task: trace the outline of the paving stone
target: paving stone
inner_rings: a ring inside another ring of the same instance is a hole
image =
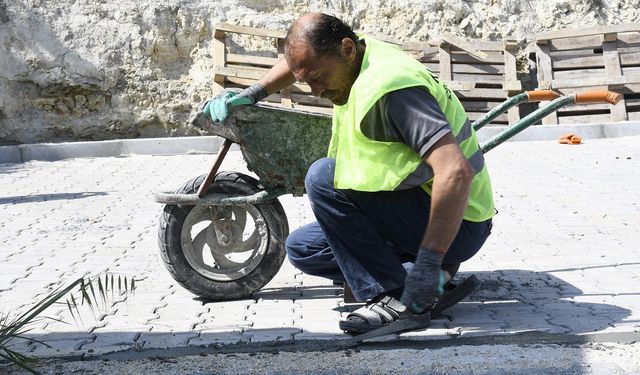
[[[266,328],[261,329],[259,328],[251,328],[244,331],[243,336],[250,337],[250,342],[253,343],[280,342],[286,342],[294,340],[294,335],[301,333],[301,329],[288,326],[290,327]]]
[[[145,349],[150,348],[168,348],[186,346],[188,345],[189,341],[197,337],[199,335],[195,332],[153,332],[141,334],[137,340]]]
[[[243,334],[239,332],[219,332],[201,331],[198,336],[188,341],[188,345],[202,346],[207,347],[214,346],[218,346],[232,344],[245,343],[249,343],[251,337]]]
[[[32,345],[32,349],[29,354],[35,357],[42,358],[64,356],[78,356],[84,354],[79,348],[93,340],[91,339],[78,340],[63,340],[47,342],[47,346],[41,344],[35,343]]]
[[[116,311],[102,319],[91,342],[73,341],[59,344],[55,355],[84,353],[90,349],[96,353],[136,348],[147,341],[134,341],[139,332],[147,335],[149,345],[222,345],[238,340],[264,342],[271,340],[335,339],[343,336],[336,321],[361,304],[346,305],[341,300],[341,289],[325,279],[304,275],[286,260],[276,277],[254,299],[202,304],[172,279],[158,255],[155,230],[163,206],[152,201],[150,191],[175,190],[180,183],[202,173],[203,167],[211,163],[212,155],[183,155],[175,156],[75,159],[53,162],[35,162],[13,165],[9,173],[0,173],[0,191],[6,196],[17,196],[13,204],[0,204],[0,309],[23,311],[54,286],[83,273],[111,272],[137,277],[138,289],[128,302],[114,304]],[[636,322],[640,320],[640,304],[636,287],[640,272],[638,240],[640,236],[635,224],[640,222],[640,194],[636,182],[640,181],[640,155],[636,158],[638,137],[591,141],[578,148],[564,148],[552,143],[506,143],[485,156],[491,172],[498,213],[492,234],[479,254],[463,265],[462,273],[475,273],[483,282],[482,288],[444,314],[452,321],[442,321],[424,333],[406,334],[413,339],[445,338],[451,335],[493,335],[533,329],[548,332],[630,332],[637,329]],[[307,197],[281,197],[292,230],[314,220]],[[238,151],[231,151],[224,163],[231,169],[247,171]],[[42,335],[49,329],[64,334],[70,328],[40,323],[35,332]],[[625,153],[635,156],[621,167],[620,160],[601,156]],[[35,176],[48,182],[46,187],[31,184]],[[554,181],[540,188],[540,180]],[[557,160],[571,161],[572,169]],[[56,195],[68,194],[69,199],[58,199]]]
[[[96,339],[81,346],[81,350],[89,355],[98,355],[128,350],[140,347],[139,344],[135,342],[140,333],[136,332],[99,332],[101,333],[94,332]]]

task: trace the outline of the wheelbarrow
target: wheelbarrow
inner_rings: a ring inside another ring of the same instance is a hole
[[[160,218],[158,239],[162,260],[173,278],[186,289],[206,300],[227,300],[245,298],[264,287],[278,273],[286,254],[284,244],[289,232],[287,217],[278,197],[285,194],[304,195],[304,177],[309,166],[316,160],[326,156],[331,130],[331,116],[266,105],[239,106],[223,123],[213,123],[204,113],[198,113],[192,122],[194,126],[208,130],[225,139],[209,173],[189,180],[173,193],[156,193],[154,197],[156,202],[165,204]],[[551,101],[502,131],[481,147],[485,153],[561,107],[579,103],[617,103],[622,95],[608,91],[592,91],[563,95],[547,90],[536,90],[521,93],[508,99],[473,123],[473,129],[478,130],[512,107],[524,102]],[[248,167],[258,178],[234,171],[218,171],[232,143],[238,144]]]

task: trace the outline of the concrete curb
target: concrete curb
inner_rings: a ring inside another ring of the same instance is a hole
[[[171,155],[201,153],[217,153],[222,142],[222,138],[215,136],[199,136],[197,137],[151,138],[84,142],[26,144],[15,146],[0,146],[0,163],[20,163],[33,160],[52,161],[70,158],[85,157],[115,157],[133,154],[144,155]],[[611,138],[640,135],[640,122],[634,121],[596,124],[553,125],[540,125],[532,126],[514,137],[509,141],[545,141],[556,140],[564,134],[569,133],[574,133],[585,139]],[[481,143],[485,143],[505,128],[503,127],[485,127],[478,132],[478,137]]]
[[[33,144],[24,144],[16,146],[0,146],[0,163],[19,163],[33,160],[48,161],[53,161],[70,158],[85,157],[115,157],[133,154],[144,155],[169,155],[203,153],[217,153],[223,140],[216,136],[200,136],[198,137],[154,138],[82,142],[49,143]]]
[[[541,141],[558,140],[563,134],[572,133],[578,135],[584,139],[618,138],[619,137],[640,135],[640,122],[634,121],[629,121],[625,122],[618,122],[594,124],[539,125],[531,126],[508,141]],[[487,127],[481,129],[478,133],[479,143],[485,143],[505,128],[502,127]]]

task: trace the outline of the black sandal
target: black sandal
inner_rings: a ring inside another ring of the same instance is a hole
[[[368,304],[350,313],[345,320],[339,321],[339,326],[344,332],[355,334],[364,333],[383,326],[400,319],[407,317],[411,314],[405,306],[401,302],[391,296],[386,296],[376,301]]]

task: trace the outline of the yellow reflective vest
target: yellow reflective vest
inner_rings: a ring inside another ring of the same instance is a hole
[[[388,142],[372,140],[362,133],[360,125],[364,117],[376,102],[389,92],[410,87],[422,87],[434,97],[448,121],[462,151],[476,171],[471,187],[467,208],[464,215],[465,220],[477,222],[485,221],[494,215],[494,208],[491,183],[475,133],[459,100],[443,83],[419,62],[395,46],[370,38],[366,38],[366,47],[359,75],[351,88],[350,95],[347,103],[341,106],[334,106],[332,134],[328,152],[328,156],[336,159],[334,187],[340,189],[351,189],[361,191],[392,191],[424,162],[421,157],[407,145],[399,142]],[[421,186],[427,193],[431,195],[433,178]]]

